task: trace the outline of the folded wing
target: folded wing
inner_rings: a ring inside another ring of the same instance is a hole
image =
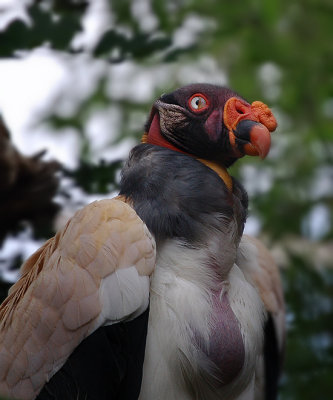
[[[134,319],[147,309],[149,300],[149,277],[155,266],[155,242],[145,225],[132,208],[119,198],[92,203],[76,213],[63,230],[50,240],[27,260],[22,268],[20,280],[11,288],[9,295],[0,307],[0,394],[13,398],[32,399],[38,394],[48,380],[61,368],[75,348],[89,335],[101,326]]]
[[[241,240],[237,256],[237,264],[242,270],[246,279],[256,287],[263,302],[267,313],[265,328],[265,339],[262,359],[258,360],[256,373],[257,399],[277,399],[277,387],[283,361],[285,342],[285,309],[282,284],[281,282],[279,269],[271,255],[264,245],[258,240],[248,235],[244,235]]]

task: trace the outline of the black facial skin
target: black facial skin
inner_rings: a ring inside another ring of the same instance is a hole
[[[232,156],[233,152],[229,140],[228,131],[223,122],[223,112],[224,106],[227,100],[232,97],[241,97],[236,93],[230,89],[208,84],[194,84],[179,89],[169,94],[162,95],[156,102],[154,106],[159,115],[160,119],[161,134],[171,143],[181,150],[191,154],[196,157],[214,161],[228,168],[237,158]],[[198,112],[194,112],[189,105],[189,100],[195,93],[203,93],[208,100],[209,106],[205,110]],[[207,121],[214,111],[215,118],[210,118],[210,125],[216,133],[215,139],[207,132]],[[150,127],[151,119],[146,123],[146,132],[148,132]]]

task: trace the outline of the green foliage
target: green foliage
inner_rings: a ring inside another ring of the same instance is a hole
[[[291,267],[284,271],[285,294],[288,307],[288,316],[289,324],[286,353],[285,374],[281,389],[281,398],[287,400],[301,399],[310,400],[317,398],[323,400],[331,399],[333,391],[333,321],[332,317],[333,301],[333,270],[329,269],[321,271],[317,271],[308,263],[304,259],[294,255],[291,259]]]
[[[0,34],[0,57],[8,57],[14,55],[18,51],[26,51],[45,44],[49,44],[52,48],[62,50],[69,50],[71,41],[75,34],[81,29],[80,18],[80,14],[76,11],[56,13],[41,9],[38,4],[32,4],[27,11],[31,21],[31,27],[21,20],[16,19],[12,21],[4,32]]]
[[[130,56],[135,58],[138,60],[153,54],[157,51],[159,51],[170,46],[171,42],[170,38],[162,37],[153,38],[147,34],[136,31],[133,37],[129,38],[124,34],[116,32],[115,30],[108,30],[102,37],[99,42],[94,51],[94,56],[102,56],[107,55],[110,62],[119,62],[124,60]],[[109,56],[115,48],[118,52],[116,57]]]
[[[107,194],[117,189],[116,175],[121,167],[122,162],[121,160],[110,163],[108,163],[102,160],[98,165],[96,165],[82,161],[78,168],[74,171],[66,171],[64,174],[74,179],[77,185],[81,187],[86,193],[95,194],[93,193]]]

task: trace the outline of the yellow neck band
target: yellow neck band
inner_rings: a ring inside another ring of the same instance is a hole
[[[210,161],[203,159],[197,158],[197,160],[201,162],[216,172],[219,176],[222,179],[229,190],[231,192],[233,188],[232,179],[228,172],[226,168],[212,161]]]

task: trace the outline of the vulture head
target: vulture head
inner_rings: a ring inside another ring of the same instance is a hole
[[[154,104],[147,122],[143,142],[166,147],[198,158],[216,163],[224,167],[229,167],[239,158],[245,155],[259,156],[263,159],[268,154],[270,147],[270,133],[276,129],[277,123],[270,109],[264,103],[257,101],[250,104],[236,93],[228,88],[207,84],[192,84],[176,90],[168,94],[163,94]]]

